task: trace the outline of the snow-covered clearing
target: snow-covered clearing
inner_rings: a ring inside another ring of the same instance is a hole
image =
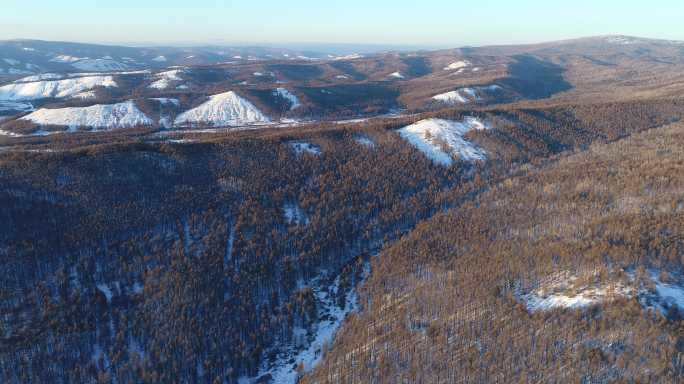
[[[427,119],[403,128],[398,131],[402,137],[436,163],[445,166],[453,165],[454,156],[466,161],[486,160],[486,152],[463,137],[470,130],[482,130],[489,129],[489,126],[477,118],[473,117],[466,117],[462,122],[439,119]]]
[[[445,71],[458,70],[463,69],[470,66],[471,64],[469,61],[465,60],[461,60],[452,63],[448,65],[448,66],[444,68]]]
[[[183,80],[180,76],[184,71],[180,69],[171,70],[162,72],[153,75],[158,79],[149,85],[149,88],[158,89],[166,89],[171,86],[171,82],[176,81],[181,81]]]
[[[77,69],[87,71],[118,71],[127,69],[129,67],[127,65],[114,60],[101,58],[99,59],[86,59],[71,63],[71,67],[72,66]]]
[[[321,154],[320,148],[310,143],[301,141],[294,141],[289,143],[289,144],[297,155],[300,156],[306,153],[317,156]]]
[[[288,224],[301,225],[308,225],[309,220],[306,214],[302,208],[296,203],[288,202],[283,205],[284,218]]]
[[[660,271],[651,270],[638,280],[633,272],[626,273],[626,278],[622,280],[596,281],[597,273],[586,276],[582,279],[566,271],[558,272],[540,281],[535,288],[525,293],[518,291],[516,295],[525,305],[530,312],[547,311],[555,309],[580,309],[595,305],[612,302],[618,299],[628,299],[636,297],[644,308],[656,310],[665,315],[671,310],[679,311],[680,315],[684,315],[684,279],[680,276],[671,278],[666,282],[662,281]]]
[[[61,98],[70,97],[82,92],[90,90],[97,87],[116,87],[117,85],[112,76],[91,76],[58,80],[49,80],[10,84],[0,87],[0,100],[11,100],[15,101],[30,100],[35,100],[45,98]]]
[[[448,104],[463,104],[475,101],[478,101],[482,99],[482,95],[488,93],[498,91],[501,87],[497,85],[489,85],[491,86],[473,87],[466,87],[433,96],[432,99],[441,102]]]
[[[51,62],[70,63],[76,62],[81,60],[85,60],[89,58],[85,57],[81,58],[69,55],[59,55],[57,56],[56,56],[50,60]]]
[[[274,91],[274,95],[282,98],[286,100],[290,103],[290,110],[293,110],[300,107],[301,105],[297,96],[292,93],[288,90],[284,88],[278,88]]]
[[[239,96],[233,91],[223,93],[211,96],[208,101],[194,108],[183,113],[176,118],[174,124],[178,126],[190,126],[203,123],[213,126],[235,126],[253,124],[265,124],[271,121],[249,101]]]
[[[137,107],[133,101],[128,101],[122,103],[107,105],[95,105],[87,107],[77,107],[53,109],[41,109],[21,118],[23,120],[28,120],[40,125],[48,125],[65,126],[69,127],[71,131],[75,131],[80,127],[86,127],[94,129],[105,129],[124,128],[142,125],[150,125],[154,122],[143,114]]]
[[[355,141],[359,144],[366,147],[370,148],[374,148],[375,146],[375,142],[368,137],[366,136],[361,135],[354,138]]]

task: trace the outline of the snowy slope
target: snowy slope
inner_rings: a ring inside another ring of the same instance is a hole
[[[486,160],[486,152],[467,140],[463,136],[471,130],[481,130],[488,129],[487,125],[477,118],[467,117],[462,122],[438,119],[429,119],[423,120],[399,130],[400,135],[434,162],[444,166],[449,166],[454,163],[453,156],[457,156],[466,161]]]
[[[399,72],[395,72],[388,75],[388,77],[390,77],[398,79],[403,79],[405,78],[403,74]]]
[[[444,93],[433,96],[432,99],[441,102],[448,104],[463,104],[475,101],[481,100],[483,94],[496,91],[500,89],[500,86],[496,85],[489,85],[491,86],[477,87],[466,87],[457,89],[457,90]]]
[[[175,121],[175,125],[191,125],[200,123],[204,123],[215,126],[234,126],[267,123],[271,121],[249,101],[239,96],[233,91],[223,93],[211,96],[209,100],[197,107],[187,111],[178,116]]]
[[[75,62],[71,64],[74,68],[81,70],[90,71],[118,71],[127,69],[129,67],[127,65],[111,59],[88,59]]]
[[[162,72],[155,74],[155,78],[159,79],[149,85],[149,88],[158,89],[166,89],[170,87],[172,81],[180,81],[184,80],[180,76],[184,70],[176,69]]]
[[[457,61],[450,64],[446,67],[444,69],[445,71],[458,70],[465,68],[470,66],[471,64],[469,61],[465,60],[460,60],[462,61]]]
[[[275,95],[287,100],[290,104],[290,110],[293,110],[300,107],[301,105],[297,96],[291,93],[291,92],[284,88],[278,88],[274,91],[274,95]]]
[[[59,55],[49,60],[52,62],[71,63],[79,61],[89,59],[87,58],[81,58],[73,56],[67,55]]]
[[[95,105],[87,107],[80,107],[53,109],[41,109],[21,118],[42,125],[49,125],[68,126],[72,131],[80,127],[86,127],[96,129],[107,129],[133,127],[139,125],[150,125],[154,122],[143,114],[131,100],[127,102],[109,105]]]
[[[63,98],[72,96],[97,87],[116,87],[117,85],[112,76],[91,76],[89,77],[74,78],[61,80],[51,80],[11,84],[0,87],[0,100],[33,100],[45,98]]]

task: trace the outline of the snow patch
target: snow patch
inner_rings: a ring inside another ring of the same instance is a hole
[[[469,61],[465,60],[460,60],[462,61],[457,61],[450,64],[446,67],[443,69],[446,71],[456,70],[460,70],[470,66],[471,64]]]
[[[390,77],[398,79],[403,79],[405,78],[403,74],[400,72],[394,72],[388,75],[388,77]]]
[[[87,107],[75,107],[55,109],[41,109],[21,118],[23,120],[28,120],[40,125],[48,125],[65,126],[69,127],[71,131],[75,131],[79,127],[87,127],[95,129],[103,129],[124,128],[142,125],[151,125],[153,122],[139,110],[133,101],[126,101],[128,102],[108,105],[95,105]]]
[[[283,205],[283,211],[285,220],[288,224],[301,225],[308,225],[309,220],[306,214],[299,205],[300,204],[288,202]]]
[[[365,146],[369,148],[374,148],[376,143],[369,138],[365,136],[358,136],[353,139],[359,144]]]
[[[317,156],[321,154],[320,148],[310,143],[301,141],[295,141],[289,143],[296,155],[300,156],[306,153],[311,154]]]
[[[270,120],[249,101],[239,96],[233,91],[223,93],[211,96],[209,100],[197,107],[183,113],[176,118],[175,125],[192,125],[202,123],[206,123],[213,126],[233,126],[270,123]]]
[[[547,311],[555,309],[580,309],[595,305],[612,302],[618,299],[628,299],[636,296],[643,307],[657,311],[664,315],[669,315],[673,310],[680,316],[684,316],[684,280],[679,276],[663,282],[660,277],[661,273],[656,270],[649,270],[643,280],[636,279],[634,272],[628,272],[626,278],[622,281],[613,281],[589,282],[579,283],[578,277],[566,271],[557,272],[539,282],[534,289],[524,294],[518,287],[516,294],[518,298],[527,308],[529,312]],[[589,277],[594,278],[599,276],[595,273]]]
[[[102,71],[118,71],[127,69],[129,67],[127,65],[114,60],[108,59],[88,59],[75,62],[70,65],[80,70],[101,72]]]
[[[8,58],[4,58],[3,61],[4,61],[8,64],[12,66],[16,66],[20,64],[20,61],[13,59]]]
[[[439,119],[427,119],[403,128],[398,131],[403,138],[437,164],[445,166],[453,165],[454,155],[466,161],[486,160],[486,152],[463,137],[470,130],[484,130],[490,127],[475,117],[466,117],[462,122]]]
[[[27,100],[33,100],[45,98],[62,98],[69,97],[96,87],[116,87],[117,85],[112,76],[93,76],[59,80],[51,80],[32,82],[11,84],[0,87],[0,100],[12,100],[16,101]]]
[[[52,62],[69,63],[73,63],[82,60],[84,60],[88,59],[87,57],[81,58],[73,56],[67,55],[59,55],[49,60]]]
[[[174,98],[151,98],[151,100],[153,100],[157,101],[161,104],[163,105],[167,105],[171,104],[177,106],[181,105],[180,104],[180,102],[178,99]]]
[[[152,61],[159,62],[166,62],[167,60],[167,58],[165,56],[161,55],[152,59]]]
[[[482,99],[482,94],[485,93],[498,91],[501,87],[497,85],[489,85],[491,86],[473,87],[466,87],[433,96],[432,99],[441,102],[448,104],[465,104],[474,101],[478,101]]]
[[[300,107],[301,105],[297,96],[291,93],[291,92],[284,88],[278,88],[273,92],[275,96],[280,97],[286,100],[290,103],[290,110],[293,110]]]

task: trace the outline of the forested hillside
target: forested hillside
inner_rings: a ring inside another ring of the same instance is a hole
[[[675,123],[608,144],[593,144],[585,151],[557,156],[541,165],[526,167],[465,204],[420,223],[414,230],[382,251],[372,262],[372,275],[361,291],[362,313],[352,316],[337,337],[336,344],[319,367],[303,382],[338,383],[361,382],[391,383],[404,382],[456,383],[487,382],[680,382],[684,374],[684,306],[684,283],[683,158],[684,124]]]
[[[565,232],[573,232],[563,223],[578,221],[560,205],[544,208],[561,210],[563,215],[540,214],[538,221],[525,221],[536,187],[555,193],[572,193],[565,184],[527,181],[543,177],[546,168],[567,162],[559,153],[596,149],[593,143],[608,142],[682,118],[684,107],[675,100],[559,106],[538,109],[492,108],[473,112],[447,110],[434,114],[345,125],[321,124],[303,128],[195,135],[188,133],[181,139],[156,141],[144,130],[122,135],[76,135],[56,140],[41,138],[20,139],[0,155],[0,240],[3,262],[1,376],[4,382],[232,382],[249,376],[268,381],[283,362],[302,373],[312,368],[298,360],[338,312],[353,309],[353,289],[364,277],[364,266],[372,260],[372,273],[359,301],[361,313],[345,327],[342,336],[309,380],[366,382],[377,379],[420,378],[425,381],[495,377],[481,369],[478,377],[463,373],[464,363],[485,365],[498,355],[486,355],[488,345],[506,339],[462,337],[457,345],[447,341],[454,332],[478,332],[505,321],[534,329],[534,318],[514,302],[515,286],[527,287],[552,266],[536,259],[560,255],[558,270],[581,270],[583,257],[606,257],[595,250],[582,255],[559,239],[554,244],[544,237],[548,219]],[[457,121],[474,115],[492,127],[467,133],[466,138],[487,151],[486,161],[471,162],[457,159],[449,168],[432,162],[396,132],[414,120],[435,117]],[[597,208],[591,181],[585,181],[570,200]],[[530,239],[511,241],[529,233],[527,226],[516,230],[514,218],[534,227],[535,239],[553,254],[534,249]],[[654,361],[676,345],[659,339],[645,356]],[[660,324],[658,335],[675,335],[676,323],[643,317],[645,324]],[[455,351],[453,364],[420,347],[429,345]],[[611,273],[634,264],[636,253],[612,261]],[[504,187],[523,200],[495,203]],[[455,294],[437,294],[448,275]],[[383,339],[383,353],[360,345]],[[393,240],[436,214],[395,245]],[[311,352],[319,359],[330,346],[320,345]],[[540,374],[531,366],[513,374]],[[531,360],[548,368],[549,359]],[[681,367],[670,364],[670,378]],[[672,168],[678,161],[664,152]],[[521,343],[535,343],[520,333]],[[498,213],[494,207],[518,210]],[[421,308],[405,307],[405,299]],[[383,245],[386,249],[376,258],[372,257]],[[349,357],[355,347],[364,352]],[[403,364],[415,360],[415,370]]]

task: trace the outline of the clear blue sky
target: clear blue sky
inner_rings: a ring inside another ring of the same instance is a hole
[[[296,42],[363,43],[438,46],[453,46],[544,41],[593,35],[618,34],[684,40],[684,0],[544,0],[392,0],[277,0],[181,0],[0,0],[0,39],[31,38],[88,42],[156,44],[235,43],[292,43]]]

